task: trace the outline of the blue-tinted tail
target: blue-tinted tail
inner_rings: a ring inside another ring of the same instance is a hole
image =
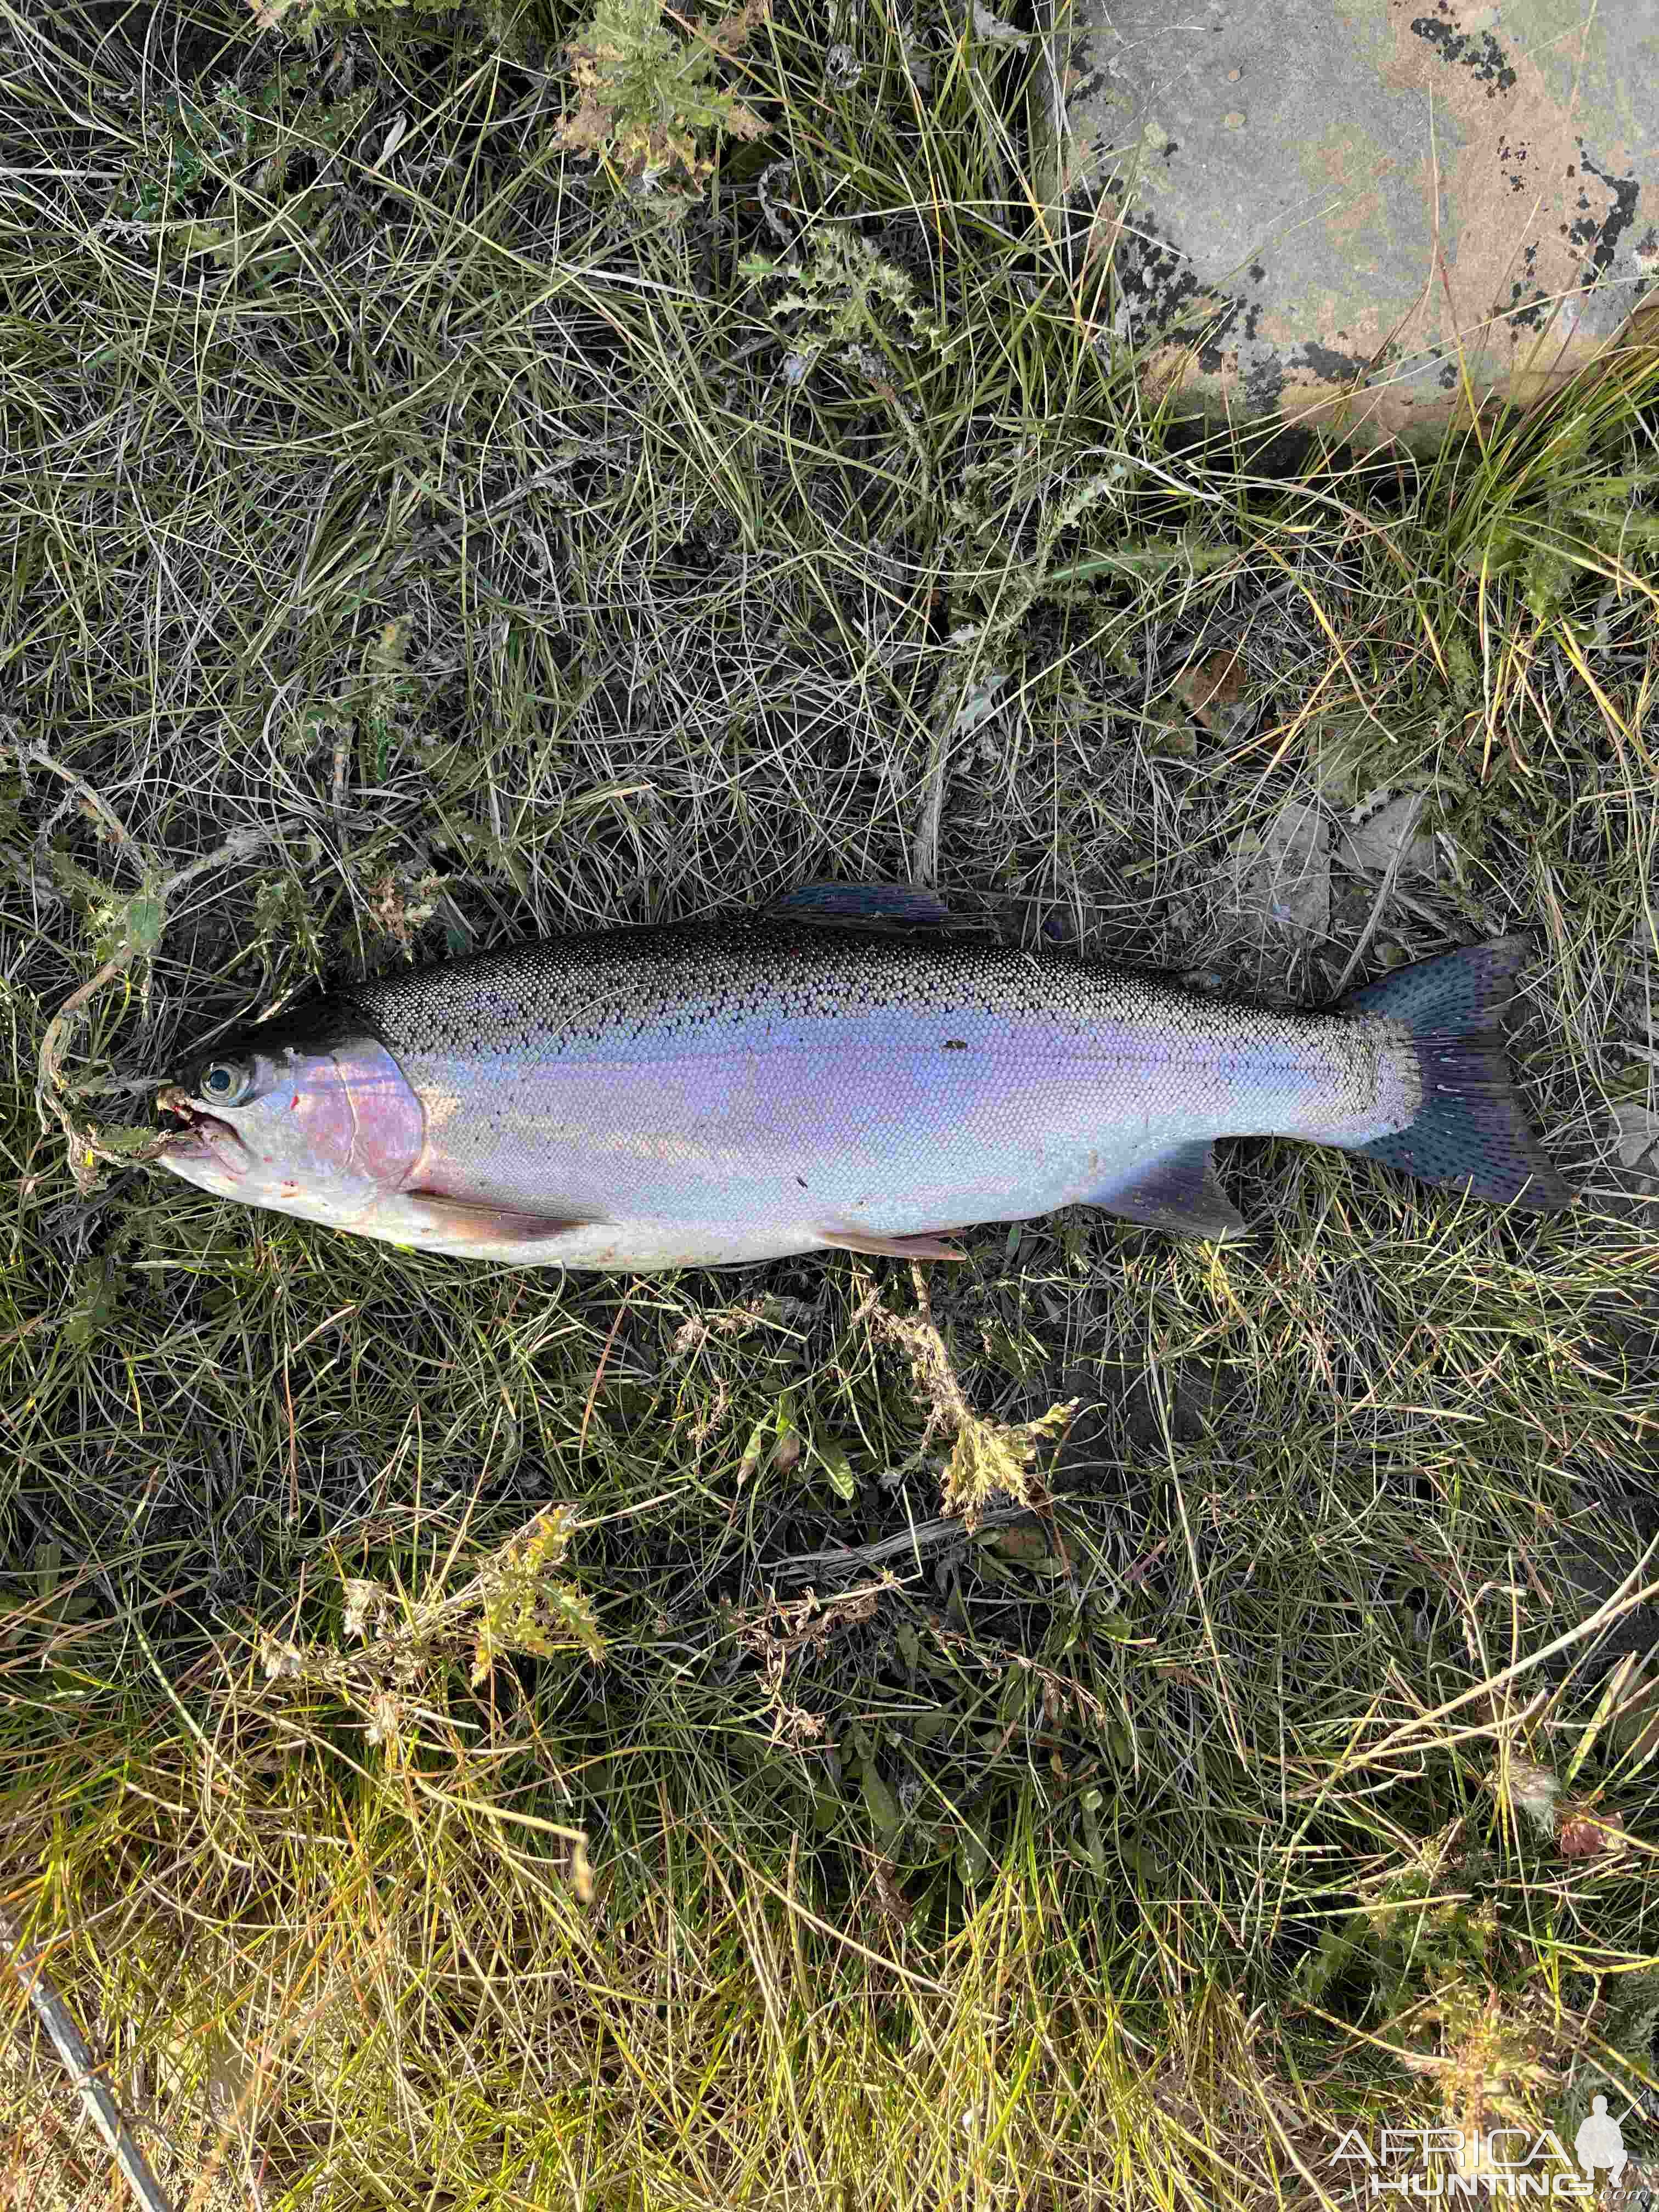
[[[1502,1029],[1518,972],[1533,951],[1530,939],[1513,936],[1420,962],[1346,996],[1338,1012],[1384,1017],[1405,1024],[1416,1043],[1424,1101],[1416,1118],[1400,1133],[1352,1147],[1429,1182],[1465,1188],[1481,1199],[1546,1212],[1571,1205],[1574,1194],[1541,1147],[1515,1093]]]

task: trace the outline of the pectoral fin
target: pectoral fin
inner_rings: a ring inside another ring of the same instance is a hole
[[[968,1255],[947,1238],[933,1233],[888,1237],[825,1226],[816,1231],[823,1244],[833,1248],[872,1255],[913,1259],[935,1259],[961,1261]]]
[[[585,1224],[580,1219],[554,1217],[505,1207],[492,1201],[464,1200],[431,1190],[416,1189],[402,1193],[399,1203],[411,1225],[451,1242],[460,1241],[484,1245],[509,1242],[551,1242]]]
[[[1090,1201],[1109,1213],[1146,1225],[1212,1241],[1247,1234],[1247,1224],[1223,1193],[1215,1167],[1212,1145],[1206,1139],[1177,1146],[1147,1163],[1127,1186]]]

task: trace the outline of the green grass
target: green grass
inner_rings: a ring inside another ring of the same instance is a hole
[[[1632,344],[1599,381],[1466,437],[1434,465],[1205,440],[1153,408],[1022,183],[1018,54],[870,11],[853,85],[826,83],[822,14],[781,3],[726,76],[770,135],[723,149],[702,198],[640,197],[558,149],[559,79],[463,40],[276,42],[206,0],[195,9],[6,9],[1,210],[0,1000],[8,1205],[0,1259],[0,1900],[39,1938],[179,2202],[338,2206],[1162,2208],[1346,2201],[1339,2134],[1435,2121],[1574,2128],[1601,2082],[1619,2111],[1656,2082],[1654,1595],[1659,1588],[1659,1185],[1636,1157],[1656,1101],[1655,358]],[[1080,1410],[1042,1468],[1054,1514],[832,1577],[789,1563],[934,1517],[951,1441],[908,1356],[923,1292],[906,1268],[834,1256],[737,1274],[570,1281],[412,1257],[216,1203],[125,1162],[154,1088],[188,1044],[312,981],[580,925],[728,909],[828,875],[927,879],[1015,939],[1054,921],[1091,949],[1297,1000],[1498,928],[1540,930],[1516,1054],[1536,1118],[1584,1196],[1559,1221],[1506,1220],[1328,1152],[1241,1143],[1225,1169],[1254,1237],[1221,1251],[1074,1214],[985,1235],[927,1288],[954,1382],[984,1423]],[[1363,864],[1332,834],[1320,926],[1290,929],[1263,908],[1252,860],[1297,802],[1336,825],[1379,791],[1417,796],[1435,870]],[[115,2202],[46,2046],[22,2027],[0,2063],[5,2202]],[[1179,703],[1183,670],[1237,647],[1241,699],[1208,727]],[[556,1503],[573,1532],[539,1567],[506,1547]],[[54,1051],[62,1084],[35,1100],[49,1019],[107,965]]]

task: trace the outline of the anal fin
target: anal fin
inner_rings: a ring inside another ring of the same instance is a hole
[[[551,1242],[586,1224],[580,1219],[549,1216],[505,1206],[489,1200],[463,1200],[434,1190],[416,1188],[400,1194],[400,1202],[418,1226],[449,1240],[489,1244],[507,1242]]]
[[[1146,1164],[1130,1184],[1091,1203],[1112,1214],[1148,1226],[1212,1241],[1246,1235],[1248,1225],[1224,1194],[1216,1170],[1212,1141],[1198,1139],[1173,1147]]]
[[[823,1226],[816,1231],[822,1243],[828,1247],[872,1255],[913,1259],[934,1259],[958,1261],[965,1260],[968,1255],[946,1237],[934,1233],[887,1237]]]

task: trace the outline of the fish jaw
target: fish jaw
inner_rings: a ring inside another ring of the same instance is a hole
[[[228,1196],[237,1196],[254,1163],[248,1148],[229,1124],[190,1097],[181,1085],[169,1085],[157,1096],[157,1109],[183,1121],[185,1127],[164,1137],[155,1162],[184,1181]]]
[[[168,1086],[158,1095],[157,1108],[185,1125],[164,1137],[155,1164],[210,1194],[342,1228],[368,1230],[372,1213],[401,1188],[425,1141],[422,1105],[391,1053],[373,1036],[335,1034],[310,1043],[301,1031],[270,1024],[269,1039],[256,1030],[219,1048],[205,1066],[227,1060],[246,1071],[246,1089],[234,1104],[206,1098],[186,1082]]]

